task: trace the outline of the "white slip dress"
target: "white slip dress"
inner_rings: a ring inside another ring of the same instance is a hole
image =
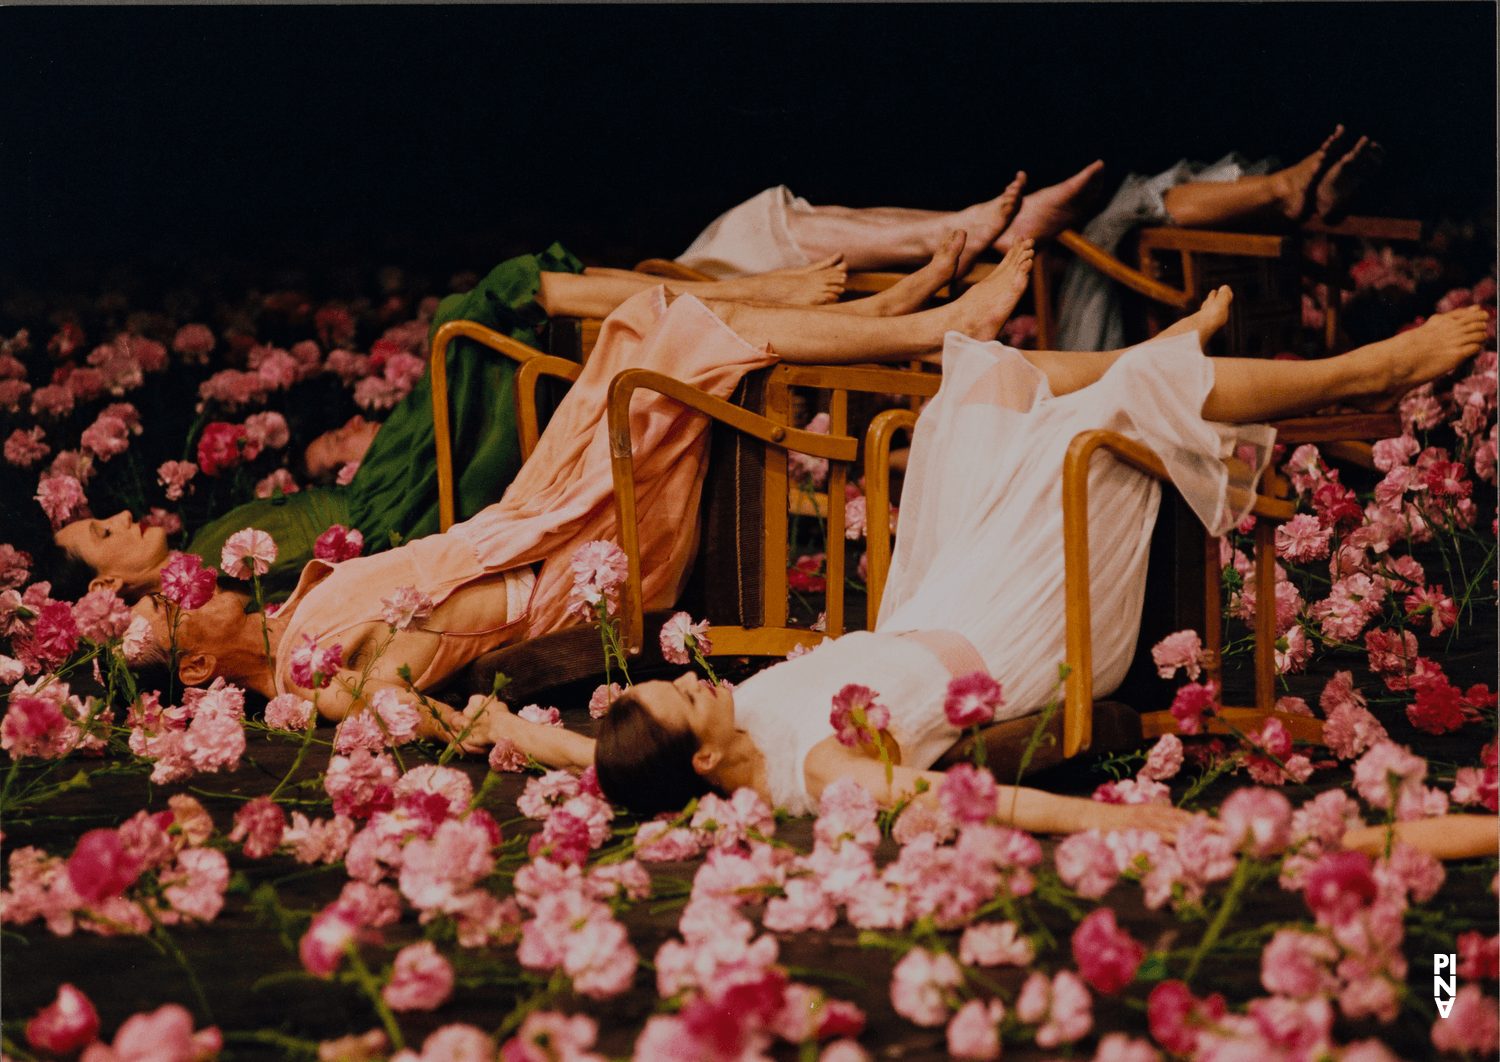
[[[802,764],[811,747],[831,735],[831,696],[848,682],[871,686],[892,711],[892,726],[908,766],[927,767],[959,736],[942,715],[948,673],[932,654],[899,633],[950,630],[967,637],[1005,692],[1000,720],[1028,715],[1054,696],[1065,648],[1061,476],[1064,454],[1077,433],[1098,428],[1114,430],[1153,449],[1170,471],[1175,484],[1212,533],[1221,533],[1241,518],[1274,444],[1274,430],[1262,425],[1222,425],[1203,420],[1200,409],[1213,384],[1213,363],[1202,355],[1196,334],[1154,340],[1122,355],[1099,381],[1070,395],[1052,396],[1044,375],[1017,350],[948,333],[943,352],[943,384],[915,427],[893,560],[875,635],[858,632],[754,676],[736,690],[736,724],[750,734],[766,758],[775,803],[801,815],[816,810],[804,788]],[[1094,694],[1104,696],[1120,683],[1135,651],[1150,539],[1161,491],[1156,481],[1101,453],[1091,462],[1089,518]]]

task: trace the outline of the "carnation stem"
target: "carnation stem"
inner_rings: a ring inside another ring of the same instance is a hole
[[[381,995],[381,987],[359,956],[356,942],[351,940],[345,946],[354,976],[359,986],[370,1000],[379,1017],[394,1050],[399,1051],[405,1049],[405,1042],[399,1025],[394,1014]]]
[[[1240,857],[1233,879],[1220,907],[1194,952],[1183,980],[1190,985],[1204,957],[1217,941],[1237,907],[1250,876],[1253,861],[1248,857]]]
[[[262,590],[258,575],[252,564],[251,571],[251,578],[254,597],[259,612],[263,641],[263,647],[268,667],[275,674],[275,662],[270,650],[268,624]]]
[[[153,935],[148,939],[153,941],[162,953],[170,956],[184,971],[196,996],[203,1020],[208,1024],[213,1024],[215,1020],[203,988],[193,968],[161,922],[153,905],[148,901],[139,905],[149,917],[153,926]]]
[[[279,793],[286,787],[304,760],[311,745],[316,728],[317,716],[317,693],[315,692],[313,717],[309,720],[302,744],[294,761],[286,774],[272,791],[268,799],[274,802]]]
[[[718,677],[699,648],[697,639],[690,635],[686,640],[690,646],[696,663],[706,671],[710,680],[716,687],[721,684]]]

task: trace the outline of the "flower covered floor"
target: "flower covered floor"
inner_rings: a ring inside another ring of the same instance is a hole
[[[827,787],[819,817],[777,821],[751,790],[703,800],[670,823],[641,823],[603,802],[591,774],[545,773],[510,751],[442,759],[438,745],[413,742],[418,700],[379,693],[341,729],[305,726],[314,706],[289,693],[270,701],[223,684],[185,694],[143,664],[141,627],[111,589],[68,588],[42,558],[56,529],[121,512],[113,528],[171,543],[160,595],[183,613],[202,609],[232,577],[294,580],[308,556],[341,563],[388,541],[349,506],[362,489],[358,455],[333,459],[341,487],[313,487],[296,455],[356,409],[412,426],[426,410],[423,369],[437,297],[392,269],[378,275],[379,293],[317,298],[306,275],[226,294],[211,285],[149,297],[8,294],[0,353],[0,482],[8,509],[0,544],[0,778],[3,1057],[21,1062],[312,1062],[556,1062],[991,1058],[1345,1060],[1493,1057],[1500,1038],[1495,857],[1438,861],[1400,842],[1368,855],[1339,848],[1351,828],[1497,810],[1495,536],[1496,375],[1493,246],[1450,229],[1415,259],[1371,247],[1354,268],[1345,321],[1369,343],[1456,306],[1484,306],[1490,334],[1477,359],[1401,402],[1402,435],[1376,443],[1363,468],[1310,446],[1274,457],[1298,497],[1298,514],[1276,532],[1279,708],[1321,718],[1326,745],[1296,744],[1280,720],[1232,737],[1197,734],[1203,711],[1252,702],[1248,629],[1255,612],[1246,527],[1222,542],[1226,636],[1223,691],[1206,682],[1196,635],[1175,633],[1154,647],[1154,666],[1183,683],[1172,706],[1184,733],[1111,758],[1087,757],[1029,777],[1027,784],[1110,803],[1173,803],[1199,814],[1171,845],[1140,831],[1035,838],[1001,827],[991,775],[962,763],[938,787],[938,805],[877,818],[873,798],[847,778]],[[344,500],[300,545],[234,524],[203,556],[181,552],[232,512],[312,511],[316,499]],[[799,616],[811,623],[828,573],[816,532],[789,575]],[[968,674],[949,687],[948,719],[992,706],[996,683]],[[551,702],[566,727],[591,733],[590,691],[567,687]],[[391,638],[423,606],[414,588],[390,587]],[[289,654],[313,681],[342,650],[324,645]],[[1315,347],[1327,291],[1304,296],[1306,347]],[[831,706],[851,734],[880,713],[849,710],[848,685]],[[713,636],[679,613],[675,655]],[[810,490],[827,467],[794,468]],[[749,667],[714,658],[738,682]]]
[[[335,900],[349,879],[340,865],[305,867],[288,855],[248,859],[234,845],[228,852],[233,877],[223,911],[209,924],[174,930],[172,935],[201,982],[213,1019],[226,1035],[225,1056],[262,1059],[305,1057],[305,1046],[380,1026],[367,998],[354,986],[320,981],[307,973],[294,951],[312,916]],[[132,1015],[176,1000],[196,1012],[195,993],[180,964],[137,937],[55,936],[39,922],[8,929],[3,948],[6,1032],[53,1000],[58,984],[72,983],[91,998],[107,1032]],[[89,783],[6,825],[6,848],[30,844],[65,852],[81,830],[117,823],[141,806],[164,810],[172,793],[195,793],[223,833],[247,798],[269,793],[294,760],[299,742],[280,736],[253,738],[237,773],[201,776],[188,785],[147,788],[144,776],[112,777],[95,766]],[[797,980],[857,1005],[867,1018],[859,1040],[879,1059],[949,1058],[943,1027],[921,1028],[895,1013],[889,992],[896,953],[861,942],[861,932],[842,920],[829,930],[778,934],[779,960]],[[1405,947],[1413,1002],[1392,1025],[1369,1018],[1334,1026],[1339,1043],[1376,1036],[1403,1060],[1431,1057],[1431,954],[1469,928],[1492,935],[1496,927],[1495,860],[1449,862],[1441,889],[1407,924]],[[491,1032],[547,979],[519,985],[514,946],[460,952],[449,943],[458,982],[451,999],[434,1012],[402,1012],[399,1026],[413,1047],[439,1026],[464,1021]],[[1273,880],[1249,892],[1194,985],[1199,995],[1222,991],[1231,1002],[1262,996],[1260,953],[1274,926],[1310,921],[1302,894],[1277,888]],[[632,904],[618,916],[643,960],[677,934],[686,892],[705,860],[647,864],[658,897]],[[561,1009],[588,1013],[599,1021],[597,1050],[609,1058],[625,1057],[660,1002],[653,974],[642,968],[626,993],[606,1002],[563,998]],[[1146,907],[1139,886],[1120,881],[1103,899],[1123,929],[1152,952],[1171,951],[1176,972],[1205,927]],[[1442,663],[1455,683],[1494,681],[1494,616],[1469,628]],[[1116,996],[1094,995],[1093,1035],[1119,1031],[1149,1039],[1143,978]],[[527,781],[521,774],[503,774],[482,801],[508,838],[533,834],[539,827],[515,807]],[[1436,763],[1472,761],[1475,734],[1462,732],[1437,738],[1388,720],[1393,737]],[[369,967],[376,972],[400,948],[423,938],[411,912],[362,948]],[[1042,956],[1052,970],[1074,966],[1068,940],[1076,920],[1061,910],[1034,906],[1061,946]],[[1107,775],[1067,764],[1031,781],[1087,796]],[[811,819],[780,823],[775,839],[805,853],[814,847]],[[1013,999],[1028,972],[1011,965],[980,970]],[[1197,804],[1210,809],[1242,782],[1229,775],[1199,793]],[[1317,772],[1310,787],[1323,793],[1351,782],[1348,767]],[[1030,1042],[1006,1042],[1005,1058],[1057,1057]],[[477,757],[453,761],[479,788],[488,769]],[[1315,696],[1329,674],[1294,677],[1294,687]],[[588,733],[593,724],[581,706],[564,714],[567,725]],[[878,864],[894,860],[900,846],[886,837],[875,851]],[[323,766],[309,761],[295,777],[315,784]],[[1044,838],[1042,867],[1052,864],[1058,841]],[[1189,783],[1174,779],[1173,798],[1181,798]],[[797,1057],[785,1043],[771,1057]],[[332,728],[322,728],[315,740],[331,741]],[[1073,899],[1081,914],[1095,902]],[[1287,793],[1298,804],[1305,795],[1292,788]],[[756,923],[760,904],[745,909]],[[942,934],[953,948],[960,934]]]

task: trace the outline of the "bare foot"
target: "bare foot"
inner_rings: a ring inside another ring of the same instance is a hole
[[[1087,205],[1101,178],[1104,166],[1103,161],[1095,161],[1064,182],[1039,190],[1024,197],[1015,218],[993,243],[997,250],[1007,253],[1017,240],[1050,237],[1073,224]]]
[[[836,302],[844,290],[847,277],[842,254],[803,267],[718,282],[714,287],[712,297],[724,301],[746,301],[795,306],[818,306]]]
[[[790,267],[785,269],[768,271],[757,276],[771,277],[776,276],[803,276],[823,270],[833,268],[843,268],[847,272],[844,253],[836,252],[820,260],[803,266]]]
[[[1336,224],[1344,217],[1346,204],[1365,176],[1379,165],[1384,153],[1380,145],[1362,136],[1352,149],[1330,165],[1317,186],[1314,198],[1317,213],[1325,223]]]
[[[967,237],[966,248],[957,261],[956,276],[963,276],[976,256],[991,245],[1013,222],[1021,205],[1021,193],[1026,181],[1026,174],[1021,170],[1013,179],[999,197],[986,203],[976,205],[961,213],[955,222],[962,225]]]
[[[943,287],[950,284],[958,273],[960,257],[967,243],[966,233],[960,228],[948,233],[931,260],[917,271],[904,277],[890,288],[868,297],[845,302],[828,308],[842,312],[866,316],[896,316],[914,312],[936,292]]]
[[[1195,313],[1181,319],[1163,330],[1156,338],[1172,337],[1194,331],[1198,333],[1201,347],[1205,348],[1209,340],[1227,321],[1230,306],[1233,299],[1233,293],[1229,286],[1225,285],[1209,293]]]
[[[1385,340],[1354,350],[1343,356],[1356,375],[1356,385],[1349,399],[1354,405],[1371,412],[1385,412],[1395,407],[1406,392],[1455,370],[1465,361],[1479,352],[1486,338],[1488,315],[1482,307],[1471,306],[1431,317],[1421,326]]]
[[[981,341],[992,341],[1008,319],[1027,287],[1033,256],[1033,241],[1026,239],[1014,243],[999,266],[948,307],[949,319],[946,330],[955,330]]]
[[[1276,210],[1293,221],[1302,221],[1313,215],[1316,205],[1314,190],[1330,165],[1330,151],[1345,132],[1341,123],[1317,150],[1295,165],[1282,170],[1273,175],[1276,191]]]

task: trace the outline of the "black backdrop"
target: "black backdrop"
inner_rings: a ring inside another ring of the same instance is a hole
[[[815,202],[956,207],[996,194],[1017,167],[1048,184],[1101,157],[1112,175],[1160,169],[1184,155],[1209,160],[1229,150],[1300,158],[1339,120],[1384,142],[1388,164],[1360,206],[1423,216],[1493,217],[1496,164],[1496,6],[1488,3],[1162,4],[13,8],[0,11],[0,278],[29,285],[88,280],[118,264],[177,272],[219,256],[269,266],[340,258],[438,271],[486,267],[500,255],[558,237],[589,259],[620,265],[646,254],[674,254],[715,214],[766,186],[782,182]]]

